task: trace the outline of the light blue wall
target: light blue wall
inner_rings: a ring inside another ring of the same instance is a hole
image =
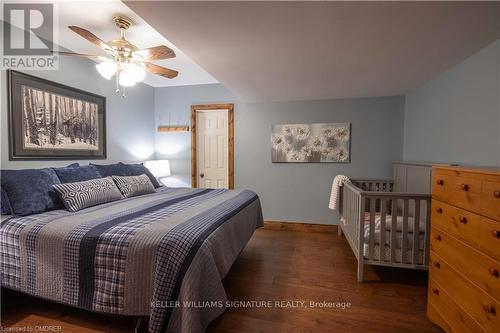
[[[205,85],[199,85],[159,88],[155,88],[155,117],[156,125],[167,125],[169,121],[169,116],[172,124],[178,124],[179,118],[182,125],[190,122],[190,109],[192,104],[215,103],[235,103],[235,96],[221,84],[207,84]],[[191,132],[156,132],[156,141],[155,145],[156,157],[159,159],[169,159],[172,171],[172,176],[163,180],[167,185],[176,186],[191,186],[190,156],[191,142]]]
[[[328,209],[328,205],[333,177],[338,174],[344,174],[353,178],[392,178],[391,161],[402,159],[404,97],[383,97],[354,99],[240,104],[235,113],[235,184],[237,188],[249,188],[254,190],[261,196],[265,219],[270,220],[313,223],[338,223],[337,213]],[[327,123],[330,122],[350,122],[352,127],[351,156],[351,164],[322,163],[304,164],[271,163],[270,134],[272,124],[297,123]]]
[[[327,208],[332,178],[337,174],[345,174],[354,178],[391,178],[391,161],[403,158],[409,160],[490,165],[500,165],[500,40],[414,91],[403,97],[390,97],[311,101],[245,103],[237,101],[235,96],[221,84],[157,88],[140,84],[128,90],[126,99],[115,93],[114,83],[103,79],[95,72],[94,63],[83,59],[62,57],[59,71],[41,71],[28,73],[107,97],[107,120],[108,162],[123,161],[141,161],[152,157],[170,159],[173,176],[168,178],[167,184],[175,186],[190,186],[190,133],[159,133],[154,129],[159,125],[189,122],[191,104],[218,103],[235,103],[235,188],[251,188],[261,196],[265,219],[272,220],[323,223],[337,223],[337,215]],[[352,122],[352,158],[350,164],[272,164],[270,154],[270,132],[272,124],[316,122]],[[72,161],[9,162],[8,157],[6,71],[0,71],[1,132],[0,136],[1,168],[29,168],[64,165]]]
[[[114,80],[107,81],[98,74],[95,68],[95,63],[85,59],[69,57],[60,57],[59,70],[55,71],[27,71],[26,73],[104,96],[106,97],[107,147],[107,161],[97,159],[96,163],[101,163],[121,161],[140,161],[154,157],[154,88],[141,83],[128,89],[126,99],[122,98],[120,94],[115,93]],[[6,71],[2,70],[0,74],[1,108],[0,122],[1,128],[0,138],[1,160],[1,169],[35,168],[47,166],[64,166],[73,161],[17,161],[13,162],[8,160],[8,135],[7,112],[7,78]],[[83,164],[89,161],[78,161]]]
[[[496,42],[471,57],[448,71],[428,82],[418,89],[406,96],[404,156],[405,160],[414,160],[496,166],[500,166],[500,39]]]
[[[393,97],[314,101],[253,103],[246,103],[235,101],[235,96],[220,84],[155,89],[155,110],[157,123],[167,123],[169,113],[172,122],[176,122],[180,114],[182,124],[189,119],[191,104],[218,103],[235,103],[235,187],[253,189],[259,194],[262,200],[265,218],[271,220],[323,223],[337,223],[337,214],[327,209],[332,179],[336,174],[341,173],[354,177],[371,178],[390,178],[392,174],[391,161],[402,159],[404,97]],[[316,122],[352,122],[352,160],[350,164],[271,164],[270,143],[271,124],[296,123],[313,123]],[[173,176],[167,180],[170,185],[190,185],[190,133],[156,133],[157,157],[171,160]]]
[[[104,80],[96,73],[93,63],[82,59],[62,57],[59,72],[39,71],[32,74],[107,97],[107,116],[108,162],[121,161],[139,161],[154,157],[171,159],[173,176],[169,178],[167,184],[178,186],[190,186],[190,133],[160,133],[155,130],[156,126],[167,123],[169,119],[173,123],[189,121],[190,108],[192,104],[235,102],[235,184],[237,188],[252,188],[261,196],[266,220],[275,220],[326,223],[336,222],[337,216],[327,206],[332,177],[339,172],[353,177],[374,178],[391,176],[391,161],[400,159],[426,161],[492,165],[500,165],[500,41],[497,42],[406,96],[406,100],[402,97],[367,98],[361,99],[283,102],[249,103],[238,102],[233,94],[220,84],[163,88],[154,88],[141,84],[129,90],[125,100],[115,93],[113,82]],[[352,162],[348,164],[273,164],[270,160],[270,126],[275,123],[352,122]],[[6,74],[4,70],[0,74],[1,108],[1,168],[20,168],[65,165],[71,161],[8,162]]]

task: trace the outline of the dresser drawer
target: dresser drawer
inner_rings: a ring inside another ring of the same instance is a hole
[[[479,244],[480,250],[485,253],[500,261],[500,222],[483,217],[482,216],[481,221]]]
[[[429,282],[428,297],[428,317],[447,332],[473,333],[482,332],[486,331],[468,314],[458,305],[453,301],[447,293],[438,283],[431,279]]]
[[[440,285],[454,303],[458,304],[472,317],[473,317],[486,332],[498,332],[500,325],[500,304],[477,287],[450,266],[434,252],[431,252],[431,260],[438,260],[440,264],[439,268],[431,264],[429,268],[430,272],[430,279]]]
[[[481,214],[496,220],[500,221],[500,182],[484,181],[482,183],[481,208]]]
[[[459,172],[451,173],[438,170],[433,171],[433,193],[432,191],[433,198],[437,199],[443,202],[458,206],[476,213],[480,213],[481,209],[481,189],[482,187],[481,180],[473,178],[473,175]]]
[[[464,275],[489,295],[500,302],[500,263],[485,255],[445,233],[441,232],[434,228],[431,232],[431,253],[436,254],[446,262]],[[432,257],[429,265],[439,268],[441,264],[439,260]]]
[[[432,297],[428,296],[427,307],[427,318],[432,322],[437,325],[446,332],[450,333],[454,332],[450,326],[445,320],[443,316],[438,311],[433,303],[431,303],[431,298]],[[447,316],[447,317],[449,321],[451,316]]]
[[[432,200],[431,220],[431,224],[445,231],[463,241],[477,248],[479,246],[480,216],[470,212],[436,200]]]

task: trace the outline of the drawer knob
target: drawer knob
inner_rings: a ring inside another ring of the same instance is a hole
[[[459,222],[463,224],[467,224],[467,218],[462,216],[459,217]]]
[[[435,238],[437,241],[441,241],[442,239],[441,235],[437,234],[436,236],[435,234]]]
[[[437,185],[444,185],[444,181],[441,179],[439,179],[436,181]]]
[[[496,198],[500,198],[500,190],[497,190],[493,192],[493,196]]]
[[[460,187],[463,191],[468,191],[470,188],[468,184],[461,184]]]
[[[440,267],[440,263],[436,261],[435,263],[434,261],[434,266],[439,269]]]
[[[496,315],[496,311],[495,306],[487,304],[489,305],[485,305],[484,308],[486,312],[492,315]]]
[[[498,230],[494,229],[493,231],[492,229],[492,233],[493,237],[498,238],[500,239],[500,230]]]
[[[432,291],[435,295],[439,295],[439,290],[436,288],[432,288]]]
[[[490,268],[489,271],[490,274],[496,278],[499,278],[500,276],[500,271],[499,273],[498,269],[494,268]]]
[[[436,212],[441,214],[443,211],[441,207],[437,207],[436,210]]]

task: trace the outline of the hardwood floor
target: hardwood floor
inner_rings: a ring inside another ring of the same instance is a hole
[[[366,267],[366,283],[356,283],[356,261],[345,239],[334,232],[298,232],[263,228],[257,231],[230,271],[224,282],[230,301],[303,301],[307,307],[230,308],[210,325],[208,332],[234,333],[241,332],[442,332],[425,318],[427,277],[425,272],[387,268]],[[19,327],[41,325],[60,325],[63,332],[133,332],[134,324],[132,319],[99,315],[9,292],[2,291],[2,326]],[[309,308],[310,302],[347,302],[352,305],[348,308]]]

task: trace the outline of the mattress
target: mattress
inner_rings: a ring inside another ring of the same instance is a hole
[[[396,227],[394,231],[395,241],[395,257],[393,261],[391,261],[391,242],[392,220],[392,216],[386,216],[385,235],[385,244],[381,247],[381,237],[382,231],[380,214],[377,213],[374,220],[374,240],[373,238],[374,247],[373,251],[374,255],[373,259],[377,261],[383,261],[399,263],[412,263],[413,253],[413,242],[414,222],[413,218],[409,217],[407,226],[408,230],[406,236],[406,243],[405,262],[402,261],[403,234],[402,230],[403,226],[403,216],[396,216]],[[420,223],[417,237],[418,241],[418,253],[417,264],[423,264],[424,255],[425,233],[425,226]],[[365,214],[364,236],[363,253],[365,258],[369,259],[370,225],[370,213]]]
[[[402,222],[402,216],[397,216],[396,230],[394,230],[395,238],[395,243],[396,249],[401,249],[403,241]],[[380,245],[382,232],[379,213],[375,218],[373,230],[374,232],[374,245]],[[413,222],[414,224],[413,218],[410,217],[408,221],[408,228],[406,236],[407,249],[413,249],[413,235],[414,229]],[[391,217],[390,215],[386,217],[385,234],[384,236],[385,240],[385,246],[391,246],[391,236],[392,228]],[[364,236],[364,243],[369,245],[370,237],[370,213],[365,213]],[[417,238],[418,240],[418,248],[423,250],[425,239],[425,227],[420,224]]]
[[[384,248],[382,260],[380,254],[381,253],[380,248],[380,244],[377,243],[374,247],[374,260],[379,261],[381,260],[389,262],[402,263],[402,252],[401,248],[396,248],[395,253],[395,260],[391,261],[391,248],[389,245],[385,245]],[[405,256],[405,264],[412,264],[413,252],[412,250],[407,250]],[[417,263],[420,265],[423,265],[424,251],[419,248],[418,253]],[[363,251],[365,259],[369,259],[369,246],[366,242],[363,246]]]
[[[376,215],[374,227],[374,260],[378,261],[383,260],[391,263],[391,227],[388,218],[386,221],[385,242],[382,253],[382,260],[380,255],[381,231],[381,226],[379,222],[380,218],[380,214]],[[366,212],[365,217],[363,234],[364,232],[363,255],[367,260],[369,257],[370,227],[370,214]],[[402,248],[403,234],[398,224],[395,230],[395,258],[394,262],[398,263],[402,263]],[[405,258],[405,263],[411,263],[413,256],[412,247],[413,249],[413,222],[411,222],[407,235],[407,248]],[[425,239],[425,233],[421,232],[422,228],[420,228],[418,238],[418,264],[423,264]],[[342,216],[340,222],[346,227],[347,222]]]
[[[234,191],[219,189],[184,189],[162,188],[155,193],[117,201],[89,208],[73,213],[63,210],[59,210],[23,217],[2,219],[0,231],[0,262],[2,286],[47,299],[92,311],[121,315],[150,316],[149,329],[151,333],[166,332],[203,332],[210,322],[224,311],[226,295],[221,281],[257,227],[262,226],[262,213],[259,199],[256,194],[249,190]],[[219,301],[222,306],[214,307],[190,307],[180,306],[184,301],[199,302]]]

